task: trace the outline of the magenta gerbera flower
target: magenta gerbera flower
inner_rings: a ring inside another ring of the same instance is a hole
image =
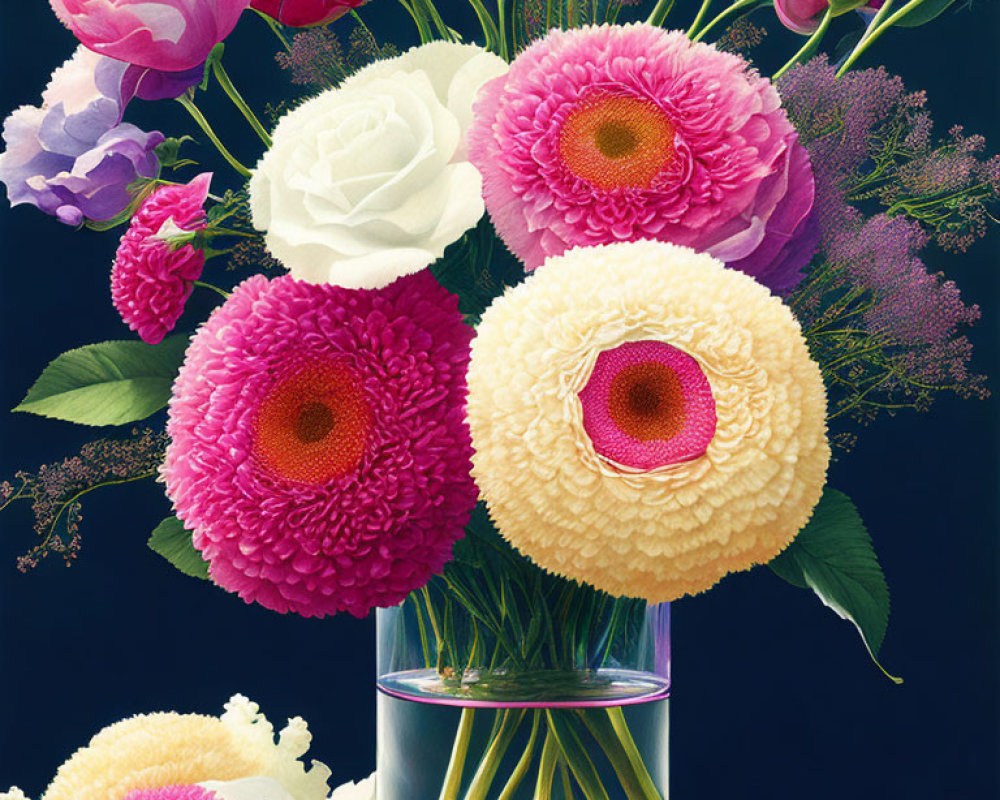
[[[771,82],[755,73],[744,59],[689,40],[684,34],[639,24],[554,31],[524,51],[512,64],[508,74],[492,80],[481,92],[470,137],[470,159],[483,172],[486,207],[499,234],[529,270],[572,247],[647,239],[667,241],[707,252],[780,292],[794,286],[815,250],[817,236],[809,222],[814,188],[809,160]]]
[[[201,230],[207,225],[203,206],[208,194],[212,173],[204,173],[185,185],[171,185],[158,188],[145,200],[131,220],[129,228],[121,240],[111,275],[112,301],[124,322],[148,344],[157,344],[174,328],[192,291],[193,284],[201,275],[205,261],[204,253],[189,243],[177,247],[167,240],[170,236]]]
[[[160,788],[134,790],[126,795],[122,800],[219,800],[218,795],[214,792],[197,785],[173,785]]]
[[[168,432],[172,439],[162,471],[169,495],[218,584],[272,610],[316,616],[345,611],[361,617],[373,607],[397,604],[444,566],[471,513],[478,493],[471,478],[471,443],[464,412],[471,329],[463,324],[456,299],[424,271],[373,291],[303,283],[286,276],[270,281],[259,275],[246,280],[195,335],[176,383],[169,409]]]

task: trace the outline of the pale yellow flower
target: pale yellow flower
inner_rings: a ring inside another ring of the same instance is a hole
[[[826,435],[826,402],[823,382],[790,309],[758,282],[706,255],[665,243],[637,242],[578,249],[548,261],[523,283],[495,301],[483,317],[471,353],[468,412],[475,450],[474,474],[498,529],[513,545],[545,569],[586,582],[608,592],[662,602],[706,590],[727,573],[769,561],[790,543],[809,517],[823,490],[830,453]],[[600,353],[636,341],[664,342],[692,357],[709,383],[717,422],[703,455],[649,470],[623,467],[600,456],[585,429],[579,392],[586,386]]]
[[[291,719],[275,741],[274,728],[255,703],[237,694],[226,705],[226,712],[220,717],[168,712],[134,716],[107,727],[73,755],[58,771],[42,800],[116,800],[137,789],[151,789],[174,785],[186,785],[212,781],[233,781],[244,778],[265,778],[277,784],[295,800],[326,800],[330,769],[315,760],[309,769],[299,760],[308,750],[311,739],[306,723],[300,718]]]

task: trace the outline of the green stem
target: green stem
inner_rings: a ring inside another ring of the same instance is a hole
[[[197,287],[208,289],[218,294],[225,299],[229,298],[231,294],[212,284],[198,280],[196,280],[192,284]]]
[[[454,41],[455,39],[451,30],[444,22],[436,8],[432,0],[412,0],[412,2],[419,3],[437,29],[441,39],[445,41]]]
[[[492,17],[481,0],[469,0],[469,2],[475,12],[483,31],[486,49],[498,55],[501,53],[501,44],[499,31]]]
[[[666,19],[674,4],[674,0],[658,0],[652,11],[647,19],[647,24],[655,26],[661,26]],[[699,14],[699,19],[705,8],[712,0],[704,0],[702,6],[702,10]]]
[[[349,13],[359,27],[363,29],[368,36],[373,42],[377,42],[375,36],[363,20],[359,13],[355,9],[351,9]]]
[[[609,796],[600,779],[592,760],[580,741],[572,723],[572,717],[558,710],[546,710],[550,728],[555,735],[563,755],[575,779],[587,800],[609,800]]]
[[[542,749],[533,800],[551,800],[554,775],[559,751],[559,747],[551,727],[548,727]]]
[[[606,709],[606,713],[632,767],[635,771],[644,790],[649,792],[649,796],[659,798],[660,794],[647,769],[644,761],[635,743],[621,707],[617,706]]]
[[[573,800],[574,796],[571,779],[570,770],[564,757],[561,757],[558,763],[563,790],[564,800]]]
[[[445,781],[438,800],[457,800],[460,789],[474,721],[474,708],[463,708],[451,755],[446,773]]]
[[[433,35],[422,12],[420,10],[417,5],[418,0],[398,0],[399,4],[407,11],[413,20],[417,27],[420,38],[422,44],[426,44],[434,39]]]
[[[236,88],[227,72],[219,59],[215,59],[212,65],[214,74],[220,85],[260,138],[267,148],[272,147],[272,139],[262,124]]]
[[[687,34],[689,38],[694,35],[706,16],[712,4],[712,0],[702,0],[698,11],[692,23],[688,29]]]
[[[251,177],[251,171],[237,160],[230,152],[215,133],[202,113],[197,107],[189,95],[185,94],[176,99],[188,112],[201,129],[214,145],[220,154],[235,171],[245,178]]]
[[[910,0],[885,20],[875,24],[880,15],[876,15],[865,34],[837,72],[837,77],[840,77],[848,71],[859,57],[880,37],[899,20],[921,5],[926,0]],[[884,11],[888,13],[887,8],[882,8],[880,12]]]
[[[490,745],[482,759],[465,796],[465,800],[486,800],[488,793],[501,762],[515,735],[525,714],[524,710],[506,709],[503,714],[503,719],[498,732],[491,740]]]
[[[256,9],[252,9],[269,27],[280,42],[286,52],[291,52],[291,47],[283,32],[280,24],[272,17]]]
[[[727,19],[734,14],[746,8],[758,5],[761,0],[739,0],[715,16],[699,33],[694,34],[695,25],[687,32],[692,40],[697,42],[702,40],[708,33],[713,28]]]
[[[833,9],[828,7],[817,29],[798,52],[781,68],[772,76],[772,81],[776,81],[793,66],[811,56],[825,35],[829,27],[833,17]]]
[[[498,28],[500,40],[500,56],[506,61],[510,61],[511,57],[507,27],[507,0],[497,0],[498,12]]]
[[[538,710],[533,711],[532,728],[527,745],[515,768],[499,796],[496,800],[511,800],[511,799],[527,773],[533,758],[539,731],[542,712]]]

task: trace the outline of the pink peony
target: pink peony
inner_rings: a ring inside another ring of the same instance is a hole
[[[132,219],[128,230],[121,239],[111,276],[112,301],[124,322],[148,344],[157,344],[174,328],[192,291],[193,284],[201,275],[205,261],[205,254],[190,243],[177,247],[166,240],[168,235],[201,230],[206,224],[203,207],[212,177],[211,173],[204,173],[185,185],[171,185],[158,188],[143,203]]]
[[[251,7],[290,27],[304,27],[327,24],[337,19],[353,9],[360,7],[367,0],[251,0]]]
[[[456,300],[424,270],[377,290],[356,290],[300,282],[287,275],[270,281],[259,275],[246,280],[195,335],[174,388],[167,427],[171,439],[162,473],[177,514],[193,532],[193,542],[210,564],[210,576],[221,586],[273,610],[317,617],[345,610],[362,617],[373,607],[396,605],[446,564],[476,501],[477,490],[471,478],[471,441],[464,415],[471,329],[463,324]]]
[[[85,46],[103,55],[144,67],[169,72],[179,72],[193,68],[204,62],[214,46],[225,38],[234,28],[240,15],[249,6],[249,0],[49,0],[59,18]]]
[[[754,72],[742,58],[691,41],[683,34],[640,24],[554,31],[527,49],[512,63],[509,73],[487,84],[480,94],[470,135],[470,158],[483,174],[485,203],[499,235],[530,270],[570,247],[655,238],[705,251],[778,291],[794,287],[815,249],[815,234],[808,220],[813,202],[813,179],[809,161],[771,83]]]

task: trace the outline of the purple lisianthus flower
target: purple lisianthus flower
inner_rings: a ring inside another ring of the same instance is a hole
[[[179,72],[166,72],[130,64],[124,72],[121,82],[121,100],[123,108],[134,97],[148,101],[177,98],[190,87],[200,83],[204,75],[204,64]],[[106,59],[110,63],[120,63],[110,59]]]
[[[143,131],[120,120],[128,98],[123,97],[122,82],[131,65],[102,57],[81,47],[68,62],[54,72],[39,107],[23,106],[10,115],[4,124],[3,137],[7,149],[0,156],[0,182],[4,182],[11,205],[30,203],[67,224],[78,225],[86,219],[101,221],[112,219],[129,205],[132,199],[127,187],[140,177],[155,178],[160,170],[155,148],[164,140],[163,133]]]

